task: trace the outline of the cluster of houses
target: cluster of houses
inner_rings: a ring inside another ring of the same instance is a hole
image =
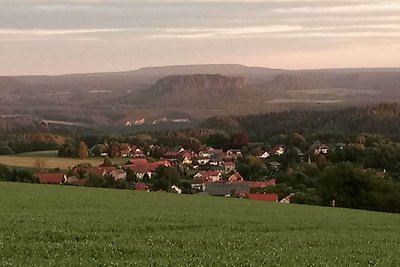
[[[233,149],[225,151],[208,147],[197,153],[180,148],[166,152],[163,157],[157,160],[149,160],[146,155],[140,147],[132,146],[125,144],[120,144],[120,156],[129,158],[125,165],[117,167],[88,167],[77,166],[72,169],[73,174],[68,177],[64,174],[60,173],[37,173],[33,175],[39,179],[42,184],[67,184],[71,185],[82,186],[86,184],[87,180],[79,178],[85,175],[107,176],[112,177],[115,181],[122,180],[126,180],[128,170],[135,174],[139,182],[133,185],[134,189],[140,191],[149,191],[149,186],[143,182],[151,180],[157,169],[161,167],[183,166],[192,171],[192,175],[191,188],[195,191],[202,195],[223,196],[246,198],[254,200],[286,203],[290,202],[291,195],[279,200],[277,194],[258,194],[253,192],[265,188],[275,186],[276,180],[272,179],[265,181],[248,181],[237,172],[235,163],[242,154],[241,150]],[[283,145],[278,145],[267,151],[260,151],[257,156],[259,159],[267,159],[273,156],[281,156],[287,151]],[[323,144],[316,144],[312,149],[316,155],[327,154],[330,148]],[[183,191],[174,185],[171,191],[178,193]],[[280,164],[276,161],[276,168]],[[299,156],[305,155],[299,152]]]

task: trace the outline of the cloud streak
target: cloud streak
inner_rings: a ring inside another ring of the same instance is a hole
[[[135,61],[131,68],[155,64],[162,65],[179,63],[173,61],[181,59],[182,63],[225,62],[233,58],[239,63],[248,63],[252,53],[260,58],[271,53],[286,55],[296,51],[306,53],[312,50],[332,52],[333,46],[357,53],[358,46],[369,47],[371,51],[371,61],[379,62],[372,57],[374,52],[381,48],[376,43],[385,43],[389,49],[397,49],[400,35],[400,2],[395,0],[275,0],[268,1],[254,0],[132,0],[0,0],[0,49],[14,52],[0,55],[0,60],[12,64],[16,58],[26,59],[21,51],[27,47],[34,47],[31,52],[40,57],[52,59],[64,58],[77,53],[81,55],[91,50],[91,57],[86,61],[95,60],[93,53],[97,53],[108,59],[106,63],[98,62],[92,66],[105,66],[114,59],[122,61],[123,66]],[[52,46],[53,57],[49,57],[41,47]],[[251,60],[252,65],[266,65],[264,61],[256,64]],[[394,50],[392,54],[400,57],[398,50]],[[241,62],[240,55],[248,55]],[[321,68],[325,64],[321,60]]]

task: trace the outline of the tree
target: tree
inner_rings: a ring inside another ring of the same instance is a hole
[[[157,191],[158,190],[163,190],[168,191],[171,187],[173,185],[179,185],[180,183],[181,176],[177,168],[173,167],[162,167],[164,166],[157,168],[156,171],[154,178],[155,181],[153,186],[153,190]]]
[[[226,147],[229,142],[229,137],[224,134],[220,133],[216,133],[209,136],[206,141],[206,144],[214,148],[218,148],[221,149]]]
[[[241,149],[243,147],[248,145],[249,143],[249,139],[247,134],[237,134],[233,136],[232,136],[230,144],[232,148]]]
[[[82,141],[81,141],[79,145],[78,152],[78,157],[81,159],[87,158],[88,156],[88,148],[86,144]]]
[[[0,146],[0,155],[9,155],[14,154],[14,151],[8,146],[7,146],[3,145],[5,146]]]
[[[338,207],[342,207],[373,210],[377,211],[400,212],[400,187],[398,183],[392,181],[378,176],[372,171],[365,171],[364,169],[352,164],[340,164],[340,165],[328,167],[323,170],[319,179],[319,188],[322,200],[322,204],[329,205],[333,199]]]
[[[45,168],[47,164],[47,161],[43,159],[37,159],[34,161],[33,168],[34,168],[38,170],[40,172],[42,172]]]
[[[108,156],[105,156],[103,162],[100,166],[101,167],[113,167],[113,164],[111,160]]]
[[[119,156],[120,154],[120,150],[119,145],[116,141],[112,141],[110,145],[110,149],[109,154],[110,158],[114,158]]]

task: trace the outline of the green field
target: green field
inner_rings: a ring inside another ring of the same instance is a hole
[[[23,184],[0,183],[0,266],[190,266],[374,266],[400,266],[400,215],[341,209],[257,202],[247,200],[219,198],[161,193],[144,193],[125,190],[116,190]]]

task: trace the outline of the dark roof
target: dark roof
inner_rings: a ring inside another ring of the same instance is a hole
[[[250,192],[250,188],[248,184],[242,183],[226,184],[228,183],[213,182],[215,183],[207,183],[206,186],[206,192],[213,196],[222,196],[231,195],[233,191],[240,191],[244,193],[249,194]]]

